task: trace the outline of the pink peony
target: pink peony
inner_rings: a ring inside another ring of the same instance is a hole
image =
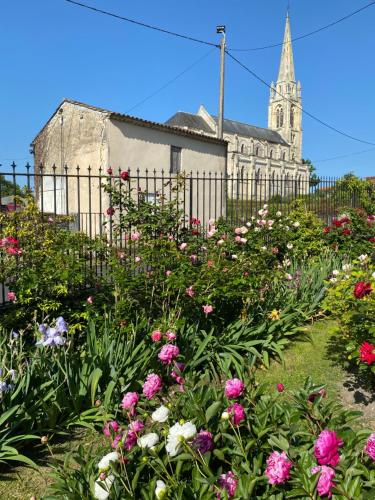
[[[124,443],[123,448],[129,451],[130,450],[134,447],[137,442],[137,433],[130,430],[127,434]]]
[[[241,236],[236,236],[235,238],[235,242],[240,243],[241,241]]]
[[[227,414],[228,412],[231,416],[231,420],[232,424],[238,426],[245,418],[245,413],[244,409],[242,405],[238,403],[234,403],[234,404],[230,406],[227,409]]]
[[[213,312],[214,309],[212,305],[204,305],[203,307],[202,305],[203,312],[207,315]]]
[[[280,393],[284,391],[284,385],[282,383],[278,383],[276,387],[278,392]]]
[[[121,434],[117,434],[119,435],[116,435],[111,444],[111,447],[115,449],[117,449],[123,437],[123,435]]]
[[[225,387],[225,395],[226,397],[231,399],[235,399],[242,395],[244,390],[244,384],[240,379],[236,378],[228,380],[227,381]]]
[[[116,433],[118,432],[120,428],[119,424],[115,421],[110,421],[106,423],[103,428],[103,434],[107,437],[111,437],[111,432],[112,430],[115,434]]]
[[[157,342],[161,340],[162,336],[162,332],[159,330],[154,330],[151,334],[151,338],[153,342]]]
[[[162,381],[160,376],[156,374],[152,373],[146,377],[146,380],[143,386],[143,393],[146,397],[147,399],[151,400],[155,395],[158,392],[162,389]]]
[[[180,362],[175,362],[174,368],[171,373],[171,377],[175,379],[177,383],[181,385],[184,384],[184,379],[181,375],[185,368],[185,364]]]
[[[315,444],[314,450],[315,456],[317,460],[320,465],[330,465],[334,467],[339,463],[340,457],[338,453],[339,447],[343,445],[343,441],[338,438],[335,431],[332,431],[327,429],[321,432]]]
[[[234,231],[236,235],[241,235],[242,233],[241,228],[237,227]]]
[[[219,480],[219,486],[226,491],[229,498],[234,497],[238,482],[233,472],[231,471],[230,471],[225,474],[221,474]],[[220,498],[220,495],[218,495],[218,498]]]
[[[369,437],[368,439],[364,450],[367,455],[374,461],[375,461],[375,433],[372,433]]]
[[[122,400],[121,406],[124,410],[125,409],[129,410],[130,414],[131,415],[135,415],[135,408],[137,404],[139,399],[139,395],[135,392],[127,392],[124,396]]]
[[[201,430],[197,435],[192,443],[194,448],[196,449],[202,454],[206,453],[210,451],[214,448],[213,437],[211,433],[207,431]]]
[[[165,335],[168,341],[172,341],[176,340],[177,336],[176,333],[175,333],[171,331],[167,331]]]
[[[16,301],[17,298],[15,292],[13,292],[11,291],[7,293],[7,296],[8,300],[12,302]]]
[[[317,485],[317,489],[319,496],[325,496],[332,497],[332,493],[331,489],[334,487],[334,483],[332,480],[335,476],[335,471],[331,468],[327,466],[323,465],[324,466],[316,466],[312,468],[311,472],[314,474],[320,472],[319,479]]]
[[[144,426],[143,422],[139,420],[135,420],[129,424],[129,430],[133,432],[138,433],[144,428]]]
[[[158,358],[165,364],[171,364],[172,360],[178,356],[179,354],[179,349],[176,345],[166,344],[168,345],[164,345],[158,355]]]
[[[280,453],[275,451],[267,458],[267,467],[265,473],[271,485],[278,484],[282,484],[286,482],[289,478],[290,473],[290,469],[293,464],[288,458],[285,452]]]
[[[187,247],[187,243],[181,243],[181,245],[179,247],[181,251],[184,251]]]
[[[192,298],[193,296],[194,298],[195,293],[193,289],[193,286],[189,286],[191,287],[186,288],[186,295],[187,295]]]
[[[134,241],[138,241],[140,238],[140,232],[136,231],[132,233],[131,236],[131,240]]]

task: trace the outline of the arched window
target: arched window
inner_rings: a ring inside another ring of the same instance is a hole
[[[290,110],[290,125],[293,129],[294,125],[294,119],[295,109],[293,105]]]
[[[245,150],[245,146],[243,143],[241,146],[240,152],[241,150],[241,154],[244,154]]]
[[[274,155],[274,152],[271,148],[270,154],[270,158],[273,159]]]
[[[260,150],[259,146],[256,146],[255,153],[256,156],[259,156],[259,150]]]
[[[280,106],[279,106],[276,111],[276,122],[277,128],[281,128],[283,126],[284,120],[284,112],[282,107]]]
[[[284,162],[286,159],[286,152],[284,151],[282,154],[282,158]]]

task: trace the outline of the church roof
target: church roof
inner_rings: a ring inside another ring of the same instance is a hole
[[[288,143],[283,139],[279,133],[270,129],[259,127],[228,119],[225,119],[223,129],[224,133],[232,134],[236,134],[240,136],[249,137],[260,140],[263,140],[277,144],[288,145]],[[183,112],[178,112],[165,122],[167,125],[175,127],[186,127],[198,130],[202,130],[207,133],[215,133],[201,116]],[[213,120],[217,123],[219,119],[215,116],[212,116]]]

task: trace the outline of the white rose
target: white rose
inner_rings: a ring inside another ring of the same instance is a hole
[[[351,268],[352,267],[351,264],[345,264],[342,266],[342,270],[345,271],[349,271]]]
[[[159,441],[159,436],[155,433],[148,433],[143,436],[139,438],[138,437],[137,443],[140,448],[151,448],[155,446]]]
[[[238,256],[234,254],[231,256],[232,260],[234,260],[238,259]]]
[[[217,241],[217,245],[222,246],[224,244],[224,240],[222,239],[221,239]]]
[[[240,241],[242,244],[246,244],[247,243],[247,239],[245,238],[241,238]]]
[[[363,254],[359,256],[360,263],[361,262],[367,261],[366,260],[368,256],[367,254]]]
[[[289,226],[285,226],[285,230],[288,231],[290,230]]]
[[[332,273],[333,276],[338,276],[340,273],[341,272],[337,270],[333,270]]]
[[[169,413],[169,409],[163,405],[156,410],[152,413],[151,417],[154,422],[165,422],[168,418]]]
[[[246,225],[249,229],[250,228],[252,224],[250,223],[252,222],[247,222]]]
[[[162,500],[165,496],[167,491],[166,484],[161,480],[157,480],[156,485],[155,491],[155,495],[158,500]]]
[[[105,500],[109,497],[110,491],[110,490],[115,479],[114,475],[109,475],[104,481],[100,481],[100,479],[96,480],[94,486],[94,495],[95,499],[100,500]],[[104,486],[104,487],[100,484],[101,482]]]
[[[334,282],[333,283],[337,282],[337,278],[333,278],[335,277],[331,278],[330,277],[330,282]]]
[[[282,215],[283,214],[279,211],[277,211],[276,214],[277,217],[281,217]]]
[[[248,232],[248,228],[244,226],[243,225],[240,229],[242,235],[244,235]]]
[[[297,228],[300,226],[300,223],[297,221],[293,223],[293,226]]]
[[[293,244],[291,243],[289,243],[286,245],[288,249],[293,249]]]
[[[262,246],[261,249],[263,251],[267,251],[267,247],[266,246]]]
[[[106,455],[102,457],[102,458],[98,464],[98,467],[100,470],[109,467],[111,461],[112,462],[117,462],[119,459],[118,453],[116,452],[111,452]]]

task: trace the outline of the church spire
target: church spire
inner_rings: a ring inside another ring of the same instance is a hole
[[[278,83],[295,82],[294,60],[293,56],[292,41],[290,23],[289,12],[288,10],[286,21],[285,31],[284,36],[284,40],[282,48],[281,60],[280,65],[278,79]]]

